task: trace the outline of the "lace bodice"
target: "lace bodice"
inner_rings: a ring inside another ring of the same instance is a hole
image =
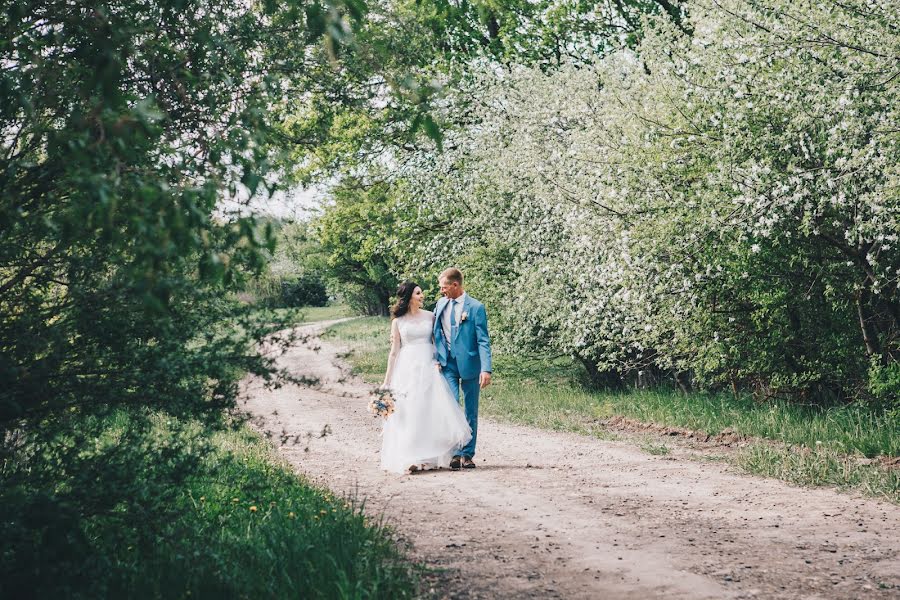
[[[408,314],[398,319],[398,328],[400,333],[401,343],[403,346],[416,344],[431,344],[432,336],[432,331],[434,316],[432,312],[424,310],[420,310],[414,317]]]

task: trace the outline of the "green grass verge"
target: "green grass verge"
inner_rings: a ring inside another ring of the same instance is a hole
[[[742,435],[780,442],[781,446],[763,443],[752,445],[750,451],[742,452],[735,460],[748,471],[808,485],[832,485],[855,489],[900,502],[900,473],[860,459],[882,456],[894,457],[900,455],[900,423],[891,415],[855,405],[823,408],[797,405],[784,402],[760,403],[726,394],[683,394],[668,390],[634,390],[618,393],[594,392],[579,384],[584,374],[568,359],[540,360],[499,354],[495,358],[493,385],[482,393],[480,409],[483,415],[518,424],[610,437],[598,422],[614,416],[624,416],[644,422],[702,431],[714,436],[728,428]],[[357,319],[332,326],[325,336],[343,342],[352,348],[349,358],[357,374],[370,383],[380,383],[386,366],[389,325],[388,319],[371,317]],[[645,444],[649,453],[659,454],[669,451],[657,445]]]
[[[418,568],[404,559],[387,529],[367,518],[353,501],[342,499],[294,474],[288,465],[275,458],[269,445],[246,427],[212,431],[200,423],[180,421],[167,415],[118,412],[105,418],[94,443],[83,450],[78,463],[85,472],[64,468],[54,469],[56,458],[43,459],[37,447],[28,467],[3,461],[1,498],[5,514],[0,526],[0,597],[133,598],[408,598],[416,596]],[[128,432],[139,431],[145,446],[128,441]]]
[[[346,305],[340,304],[336,305],[331,305],[323,307],[304,307],[300,309],[302,322],[306,323],[337,319],[347,317],[356,316],[352,308]]]
[[[255,311],[261,318],[267,316],[273,320],[284,320],[295,324],[310,323],[356,316],[352,308],[343,304],[337,304],[320,307],[278,308],[259,308]]]

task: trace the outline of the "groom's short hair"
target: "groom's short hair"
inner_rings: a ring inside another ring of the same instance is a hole
[[[445,279],[449,282],[455,282],[462,285],[463,281],[463,274],[458,268],[452,267],[447,269],[446,269],[440,274],[439,279]]]

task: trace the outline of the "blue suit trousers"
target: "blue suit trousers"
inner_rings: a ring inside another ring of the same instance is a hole
[[[442,373],[449,385],[454,399],[459,400],[459,392],[461,387],[463,395],[465,415],[472,432],[472,439],[457,453],[465,456],[474,457],[476,444],[478,419],[478,409],[480,389],[479,378],[461,379],[455,358],[448,357],[446,366],[442,368]]]

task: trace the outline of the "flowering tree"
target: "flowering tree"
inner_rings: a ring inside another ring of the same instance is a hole
[[[444,155],[421,158],[408,172],[414,196],[435,215],[452,214],[458,232],[434,235],[430,247],[436,263],[451,258],[486,275],[483,292],[503,312],[496,332],[511,345],[555,348],[592,364],[599,373],[674,375],[681,382],[751,388],[762,395],[785,393],[816,396],[862,392],[866,386],[890,396],[888,381],[896,375],[900,333],[898,151],[898,11],[890,1],[834,3],[723,0],[688,4],[690,35],[663,19],[654,19],[638,49],[617,52],[587,67],[574,65],[549,73],[530,68],[486,69],[467,92],[479,96],[474,123],[446,135]]]

